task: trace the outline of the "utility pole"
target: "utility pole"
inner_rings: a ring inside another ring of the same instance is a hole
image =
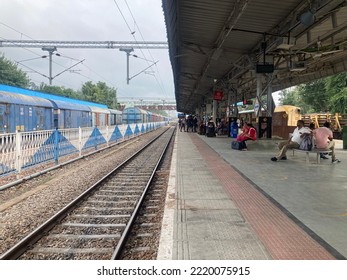
[[[127,83],[128,85],[130,80],[129,75],[129,59],[130,53],[134,51],[135,50],[131,47],[123,47],[118,50],[126,52],[127,58],[127,76],[126,81],[127,79]]]
[[[84,59],[75,64],[71,66],[59,73],[54,76],[52,76],[52,56],[55,50],[56,52],[57,50],[57,48],[55,47],[42,47],[43,52],[44,51],[48,51],[49,53],[49,78],[48,76],[49,81],[49,85],[52,85],[52,80],[63,73],[81,63],[85,60]],[[59,53],[55,53],[55,55],[60,56],[60,54]]]
[[[52,85],[52,79],[53,81],[52,74],[52,55],[54,51],[57,51],[57,48],[55,47],[42,47],[43,52],[44,51],[48,51],[49,53],[49,85]],[[58,56],[60,56],[60,54],[55,54]]]

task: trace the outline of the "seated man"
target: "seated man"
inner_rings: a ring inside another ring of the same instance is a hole
[[[329,122],[325,122],[323,127],[320,127],[314,130],[313,131],[313,135],[315,138],[315,144],[317,149],[327,149],[331,150],[332,158],[332,163],[338,163],[341,161],[337,159],[336,160],[335,151],[335,143],[333,140],[333,134],[330,128],[330,124]]]
[[[215,137],[216,135],[215,131],[216,129],[215,123],[214,122],[212,118],[209,118],[209,120],[207,124],[206,132],[206,136],[209,137]]]
[[[237,136],[236,141],[240,143],[239,149],[245,151],[247,150],[246,140],[251,140],[255,141],[256,139],[256,131],[252,123],[248,123],[246,122],[243,127],[242,132],[242,133]]]
[[[298,149],[300,148],[300,144],[304,136],[307,135],[311,134],[311,131],[306,127],[304,127],[304,121],[302,120],[298,120],[297,123],[297,127],[293,132],[291,137],[286,141],[279,143],[279,148],[280,150],[277,156],[270,159],[273,161],[281,160],[285,160],[287,159],[286,154],[287,150],[290,149]]]

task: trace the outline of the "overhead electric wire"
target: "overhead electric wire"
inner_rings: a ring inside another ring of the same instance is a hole
[[[2,22],[0,22],[0,24],[18,33],[22,36],[24,36],[32,40],[36,40],[35,39],[25,34],[6,24]],[[106,81],[114,86],[113,83],[112,83],[100,75],[98,74],[89,67],[83,63],[82,65],[84,66],[90,70],[95,74],[100,77],[105,81]],[[20,64],[24,67],[25,67],[29,69],[33,72],[38,74],[44,77],[48,78],[49,77],[45,75],[21,63]],[[24,47],[18,46],[18,47],[23,49],[34,54],[38,58],[42,57],[42,54],[39,54],[31,50]],[[66,58],[77,61],[81,61],[78,59],[63,55],[59,50],[59,52],[60,56]],[[65,68],[67,67],[63,65],[53,60],[52,59],[52,63],[61,67]],[[64,82],[57,79],[55,80],[58,81],[62,84],[64,85],[68,85],[68,84]],[[82,76],[91,80],[95,82],[94,80],[86,76],[79,73]],[[9,41],[9,40],[0,36],[1,39],[5,41]],[[11,44],[15,45],[17,44],[13,43]],[[49,59],[48,57],[44,59]]]
[[[165,90],[160,74],[160,72],[156,63],[152,65],[149,64],[150,61],[155,61],[149,49],[147,49],[150,56],[152,60],[148,60],[142,49],[140,49],[140,50],[146,61],[149,66],[149,68],[156,67],[156,71],[153,71],[158,74],[159,78],[159,81],[156,75],[154,75],[154,77],[160,89],[164,96],[168,97],[168,95]],[[134,30],[132,30],[121,9],[116,0],[113,0],[119,11],[124,21],[135,41],[138,42],[136,38]],[[136,27],[140,34],[141,38],[143,42],[146,42],[139,27],[131,10],[126,0],[124,0],[127,7]]]
[[[157,64],[153,65],[153,67],[155,67],[157,71],[159,78],[160,81],[159,82],[156,75],[154,75],[154,76],[161,90],[164,94],[164,95],[168,97],[168,95],[166,91],[165,90],[165,86],[164,88],[163,84]],[[127,2],[127,0],[124,0],[132,17],[134,21],[134,23],[136,27],[140,34],[141,38],[143,42],[146,42],[142,33],[139,26],[138,26],[136,21],[130,8]],[[150,50],[148,48],[147,50],[152,60],[152,61],[156,61],[155,60]],[[132,33],[132,35],[136,41],[135,35],[136,35]],[[141,48],[141,51],[143,54],[142,50]],[[144,55],[143,53],[144,57],[147,57]]]
[[[135,31],[138,31],[144,43],[145,41],[143,35],[139,27],[129,6],[127,1],[125,0],[125,3],[129,11],[134,22],[133,30],[129,25],[124,14],[121,9],[116,0],[114,0],[114,4],[118,7],[117,8],[135,41],[138,42],[138,40],[136,40]],[[163,88],[163,83],[160,76],[160,72],[158,68],[157,64],[155,64],[155,68],[154,75],[153,75],[157,82],[163,95],[167,97],[167,94],[164,87]],[[102,78],[102,80],[107,82],[117,88],[117,95],[128,95],[126,94],[122,94],[117,87],[113,85],[113,82],[111,82],[104,77],[93,70],[85,64],[82,65],[87,68],[96,75]],[[25,36],[26,37],[32,40],[36,40],[35,39],[23,33],[8,25],[4,23],[0,22],[0,24],[20,34],[21,37]],[[152,60],[148,60],[141,48],[140,50],[148,65],[155,60],[148,48],[148,52]],[[38,57],[42,57],[42,55],[28,49],[24,47],[19,47],[34,54]],[[64,55],[59,51],[60,56],[73,60],[79,61],[80,60]],[[32,71],[41,75],[44,77],[47,75],[42,74],[27,66],[23,65],[25,67],[32,70]],[[91,78],[81,73],[74,72],[83,77],[93,81]],[[61,67],[66,67],[59,63],[52,59],[52,63]],[[55,81],[59,81],[57,78]],[[11,43],[14,45],[16,43]],[[144,58],[136,57],[142,59]],[[152,68],[154,65],[151,65]],[[3,39],[6,40],[8,39]]]

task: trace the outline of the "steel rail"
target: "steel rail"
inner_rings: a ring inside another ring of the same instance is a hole
[[[0,260],[13,260],[17,259],[28,250],[28,248],[38,241],[50,231],[53,227],[67,216],[67,214],[77,207],[78,204],[88,196],[103,182],[107,179],[114,173],[123,167],[143,151],[170,129],[168,128],[142,148],[130,156],[121,163],[111,171],[100,179],[89,188],[50,218],[25,237],[2,255],[0,256]]]
[[[127,224],[124,231],[123,231],[119,241],[111,258],[111,260],[115,260],[119,259],[122,251],[131,232],[132,227],[145,198],[149,187],[151,184],[160,164],[165,153],[171,141],[174,134],[174,129],[173,131],[170,138],[167,142],[155,166],[143,192],[136,206],[134,211],[133,211],[128,223]]]

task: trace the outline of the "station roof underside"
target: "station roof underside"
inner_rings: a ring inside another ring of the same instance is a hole
[[[174,79],[177,110],[181,112],[191,112],[213,99],[213,91],[219,89],[225,93],[230,93],[232,102],[238,102],[245,98],[255,98],[257,89],[257,73],[264,71],[269,73],[263,73],[262,86],[264,90],[271,81],[273,92],[304,83],[346,71],[347,65],[347,1],[337,0],[287,0],[283,1],[273,0],[182,0],[170,1],[162,0],[169,45],[169,53],[173,71]]]

